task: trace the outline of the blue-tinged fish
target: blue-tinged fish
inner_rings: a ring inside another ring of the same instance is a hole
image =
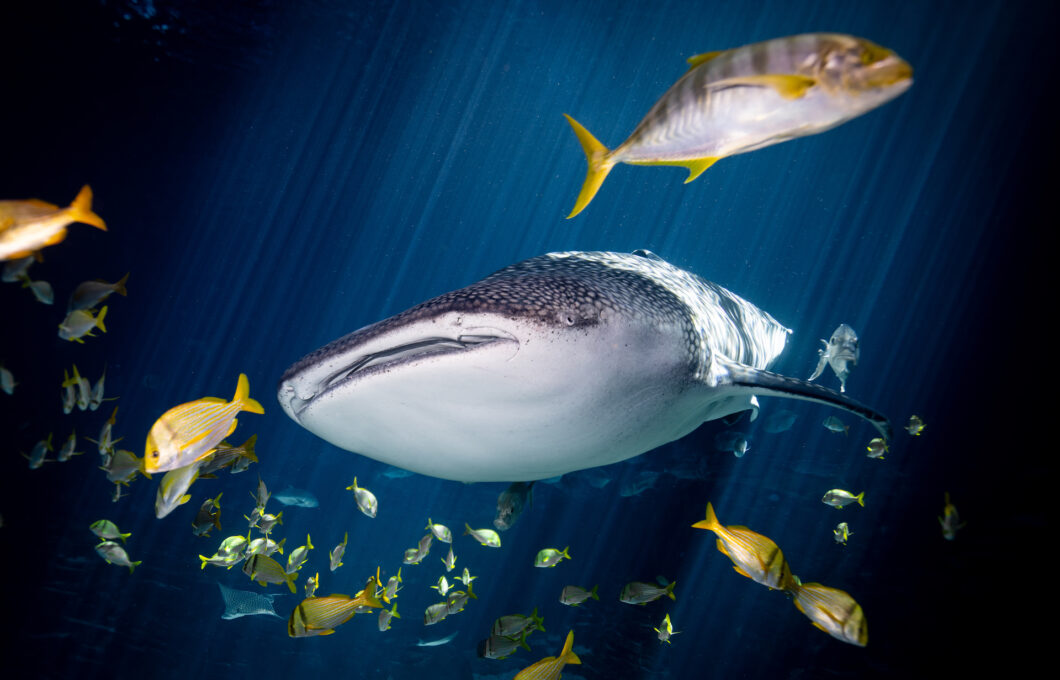
[[[845,506],[856,502],[864,508],[864,492],[855,495],[848,491],[836,488],[828,491],[822,498],[822,502],[837,509],[841,509]]]
[[[90,526],[90,531],[104,541],[109,540],[119,539],[124,543],[131,533],[122,533],[115,523],[109,520],[103,519],[93,522]]]
[[[67,227],[74,223],[83,223],[107,231],[104,221],[92,211],[92,191],[86,184],[68,207],[64,208],[36,199],[0,201],[0,260],[8,260],[26,257],[45,247],[62,242],[67,234]]]
[[[72,293],[68,302],[68,312],[80,309],[85,310],[93,308],[113,293],[117,293],[122,296],[127,296],[126,284],[129,277],[129,272],[124,277],[113,283],[108,283],[100,280],[86,281],[78,285]]]
[[[315,508],[319,506],[319,502],[315,495],[309,491],[288,486],[282,491],[273,494],[272,498],[283,505],[307,508]]]
[[[9,395],[13,394],[14,390],[18,383],[15,380],[13,375],[9,369],[0,364],[0,390]]]
[[[587,176],[569,219],[581,212],[593,198],[612,168],[618,163],[680,166],[689,169],[687,184],[720,159],[800,137],[823,132],[874,109],[904,92],[912,83],[912,67],[893,52],[861,38],[842,34],[816,33],[779,38],[727,50],[701,54],[688,59],[691,68],[656,103],[626,141],[612,151],[603,145],[570,116],[566,116],[585,152],[589,166]]]
[[[165,412],[153,425],[147,438],[145,450],[145,471],[151,473],[167,471],[186,466],[204,457],[235,429],[237,424],[236,417],[240,411],[261,414],[265,413],[263,407],[249,396],[249,383],[245,374],[240,374],[235,395],[232,400],[227,402],[221,398],[206,397],[174,407]]]
[[[186,466],[168,471],[163,477],[156,494],[155,508],[156,518],[162,518],[166,516],[179,506],[188,502],[191,497],[187,492],[199,476],[198,463],[194,462]]]
[[[857,365],[860,356],[859,341],[855,331],[848,325],[844,323],[837,327],[828,341],[821,339],[824,349],[818,350],[819,356],[819,361],[813,373],[807,381],[812,381],[821,375],[826,365],[831,367],[841,383],[841,392],[845,392],[845,383],[849,376],[852,368]]]
[[[531,494],[534,481],[529,482],[514,482],[498,497],[497,508],[493,526],[500,531],[505,531],[511,528],[521,515],[528,502],[532,501]]]
[[[672,600],[677,600],[673,591],[677,581],[672,581],[661,587],[655,585],[650,583],[640,582],[631,582],[626,584],[621,591],[619,597],[620,602],[631,604],[639,604],[643,605],[656,600],[664,596],[668,597]]]
[[[514,680],[558,680],[565,665],[570,664],[581,664],[581,660],[573,651],[573,631],[569,631],[563,647],[558,656],[545,658],[524,669],[516,675]]]

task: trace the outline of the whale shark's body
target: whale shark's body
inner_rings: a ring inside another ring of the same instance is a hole
[[[603,252],[550,253],[511,265],[476,283],[438,297],[345,336],[304,357],[285,372],[277,395],[284,410],[301,425],[336,446],[421,474],[461,481],[530,481],[624,460],[684,436],[706,421],[757,408],[756,395],[792,397],[830,404],[868,419],[889,439],[891,426],[883,416],[831,390],[766,371],[784,347],[789,330],[749,302],[644,250],[631,254]]]

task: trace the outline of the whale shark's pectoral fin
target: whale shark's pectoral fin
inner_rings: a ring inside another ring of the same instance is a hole
[[[847,411],[869,421],[880,433],[885,440],[890,440],[893,435],[893,429],[888,418],[871,408],[832,390],[801,380],[746,366],[738,363],[725,361],[722,365],[728,375],[719,377],[719,385],[727,383],[729,390],[746,390],[749,394],[763,396],[773,396],[811,401],[827,405]],[[715,357],[715,361],[719,361],[720,357]]]

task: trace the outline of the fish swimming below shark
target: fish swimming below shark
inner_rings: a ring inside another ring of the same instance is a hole
[[[313,493],[309,491],[288,486],[282,491],[272,494],[271,498],[276,500],[283,505],[308,508],[315,508],[319,506],[319,502]]]
[[[746,300],[645,250],[630,254],[607,252],[561,252],[542,255],[507,267],[472,285],[440,296],[333,341],[292,365],[282,377],[277,396],[285,412],[300,425],[336,446],[420,474],[460,481],[532,481],[629,459],[687,434],[704,422],[748,410],[756,417],[759,396],[786,397],[820,403],[853,413],[873,424],[886,440],[892,435],[887,417],[830,389],[767,371],[783,350],[790,330]]]

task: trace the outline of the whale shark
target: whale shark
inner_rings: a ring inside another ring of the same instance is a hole
[[[339,448],[424,475],[459,481],[534,481],[629,459],[684,436],[703,423],[747,410],[757,417],[759,395],[809,400],[848,411],[870,422],[886,440],[892,436],[889,420],[876,411],[828,388],[768,371],[783,349],[791,331],[752,303],[643,249],[632,254],[609,252],[555,252],[518,262],[466,287],[439,296],[328,343],[287,368],[278,386],[278,399],[285,412],[301,426]]]

